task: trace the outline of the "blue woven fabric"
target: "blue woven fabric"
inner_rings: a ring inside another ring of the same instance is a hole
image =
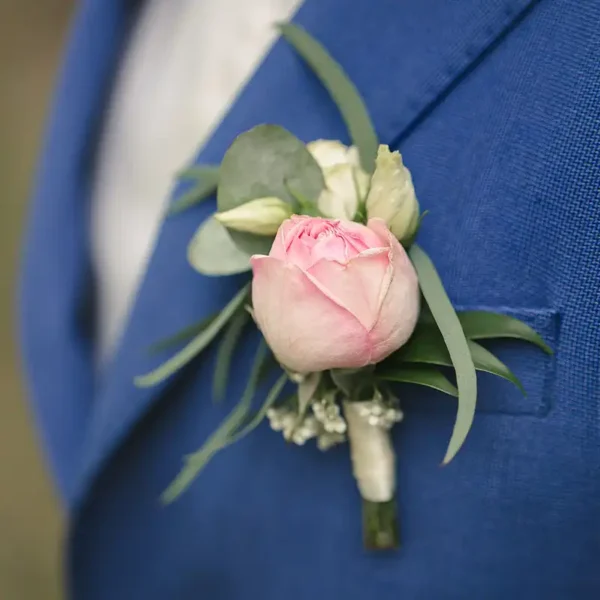
[[[523,599],[594,600],[600,597],[600,69],[600,2],[567,0],[352,0],[307,0],[295,19],[328,46],[365,96],[381,140],[401,150],[413,174],[421,205],[430,211],[419,239],[434,259],[455,305],[512,313],[535,327],[557,351],[553,359],[521,344],[499,344],[494,348],[522,380],[529,394],[524,398],[505,381],[480,377],[480,406],[468,441],[450,466],[439,468],[453,424],[455,403],[418,388],[402,388],[407,419],[394,435],[398,458],[398,500],[404,546],[396,554],[372,555],[362,550],[359,497],[351,475],[347,446],[322,454],[316,448],[290,446],[265,426],[219,455],[178,502],[163,508],[157,498],[178,471],[183,456],[198,447],[230,409],[243,388],[254,344],[249,339],[238,351],[227,403],[215,408],[209,398],[213,358],[210,353],[166,385],[153,390],[134,389],[132,378],[158,364],[146,351],[149,344],[224,305],[244,278],[209,279],[195,274],[185,262],[185,245],[200,221],[215,208],[210,203],[166,222],[116,358],[101,382],[92,380],[89,264],[86,221],[94,148],[115,67],[136,7],[126,0],[85,0],[77,18],[40,167],[27,240],[20,299],[23,348],[32,400],[56,477],[71,516],[67,565],[70,596],[76,600],[198,600],[307,600],[311,598],[405,600]],[[281,124],[306,141],[318,138],[347,138],[341,119],[317,80],[287,46],[278,42],[197,160],[217,163],[236,134],[264,121]]]

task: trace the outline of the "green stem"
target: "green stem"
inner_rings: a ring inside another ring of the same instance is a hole
[[[397,514],[395,497],[391,501],[381,503],[368,501],[363,499],[362,503],[363,511],[363,528],[364,544],[367,549],[372,550],[384,550],[397,549],[400,544]]]

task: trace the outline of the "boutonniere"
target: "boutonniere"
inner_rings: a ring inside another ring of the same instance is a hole
[[[366,108],[354,85],[324,48],[299,27],[289,24],[280,26],[281,33],[317,75],[341,111],[352,142],[350,146],[331,140],[317,140],[306,144],[278,125],[260,125],[238,136],[218,167],[193,167],[182,174],[194,184],[173,208],[174,213],[217,193],[217,213],[200,225],[189,245],[189,261],[196,270],[205,275],[222,276],[252,271],[252,279],[221,311],[169,341],[192,338],[184,348],[156,370],[135,380],[141,386],[154,385],[174,373],[219,338],[214,381],[215,397],[223,396],[235,347],[245,328],[253,322],[263,336],[244,394],[225,421],[198,451],[186,457],[183,469],[162,497],[168,503],[183,492],[214,454],[253,431],[264,419],[289,442],[300,445],[314,439],[320,450],[348,441],[356,483],[363,501],[363,536],[367,548],[386,549],[399,545],[396,511],[395,458],[391,436],[393,427],[404,418],[400,403],[403,382],[425,386],[457,398],[456,422],[442,464],[448,464],[459,451],[472,425],[477,399],[476,370],[486,371],[522,386],[509,368],[479,342],[493,338],[517,338],[551,352],[539,335],[527,325],[506,315],[483,312],[455,312],[431,259],[415,241],[425,212],[421,212],[411,177],[399,153],[379,143]],[[257,388],[270,378],[273,384],[258,411],[251,410]],[[273,365],[280,367],[277,379],[268,377]],[[290,381],[295,391],[282,398]],[[444,368],[453,369],[454,379],[448,377]]]

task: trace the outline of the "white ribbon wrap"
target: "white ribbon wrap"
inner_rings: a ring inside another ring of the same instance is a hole
[[[344,402],[344,412],[347,423],[347,434],[350,447],[353,470],[362,498],[368,501],[381,503],[389,501],[394,497],[395,489],[395,454],[393,449],[389,430],[381,426],[369,424],[366,417],[360,414],[360,403]]]

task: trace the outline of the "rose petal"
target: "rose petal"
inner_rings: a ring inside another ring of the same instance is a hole
[[[322,260],[314,264],[307,273],[325,293],[337,303],[345,308],[356,317],[367,331],[371,331],[375,324],[380,311],[382,293],[381,288],[383,284],[387,289],[391,275],[387,249],[374,249],[366,252],[352,259],[346,264],[342,264],[332,261]]]
[[[382,238],[387,237],[391,250],[390,265],[392,270],[389,285],[380,298],[380,308],[377,321],[371,333],[371,339],[373,347],[373,362],[379,362],[406,343],[414,331],[419,313],[420,297],[418,278],[413,266],[404,249],[381,219],[370,219],[367,226]],[[398,312],[401,311],[401,319]]]
[[[366,330],[352,314],[324,294],[299,268],[270,257],[253,257],[252,264],[254,275],[252,289],[254,310],[258,324],[267,342],[280,362],[290,369],[303,373],[338,368],[357,368],[368,364],[372,351]]]

